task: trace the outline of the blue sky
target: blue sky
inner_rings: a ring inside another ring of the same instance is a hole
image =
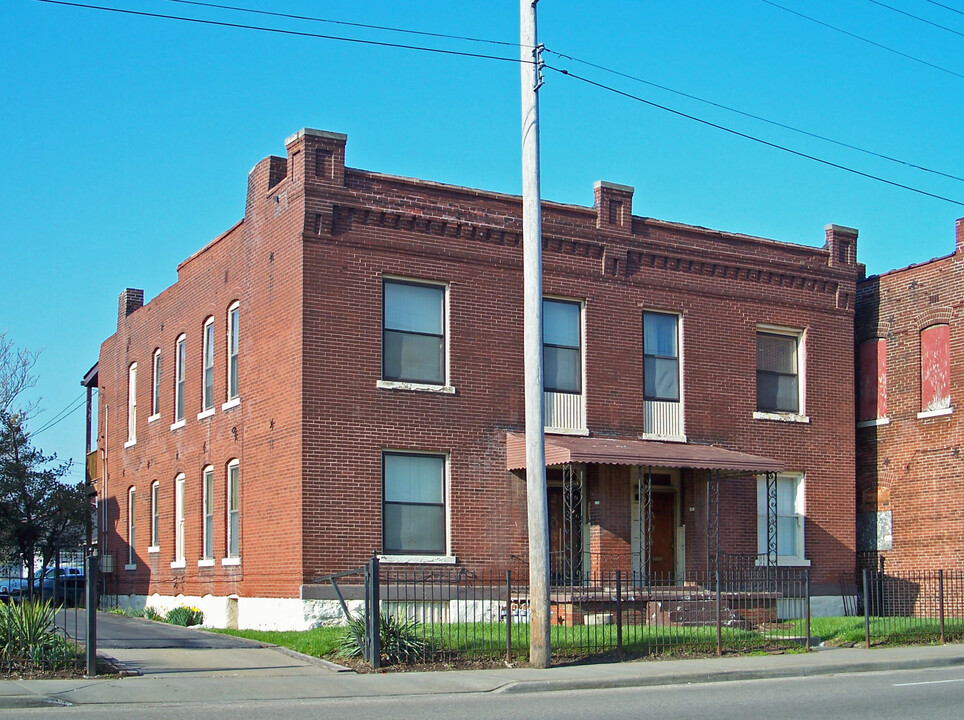
[[[347,163],[354,167],[510,193],[521,193],[518,64],[117,14],[23,0],[7,0],[0,24],[0,201],[3,205],[0,328],[20,346],[44,350],[36,369],[42,411],[31,423],[40,429],[81,395],[80,378],[97,359],[100,342],[115,330],[117,297],[124,287],[143,288],[148,300],[176,280],[176,264],[242,217],[247,173],[264,155],[283,154],[283,138],[304,126],[348,133]],[[538,29],[548,64],[755,137],[964,203],[964,182],[909,168],[778,128],[560,57],[566,54],[695,96],[938,171],[964,176],[961,120],[964,116],[964,1],[886,0],[887,4],[957,32],[932,26],[871,1],[779,0],[778,4],[924,62],[917,62],[802,18],[762,0],[647,2],[541,0]],[[873,274],[954,251],[954,220],[964,215],[964,207],[883,184],[755,143],[549,71],[541,93],[543,198],[591,206],[593,182],[600,179],[635,186],[634,214],[811,245],[822,245],[825,223],[859,228],[858,257]],[[333,2],[290,0],[221,0],[221,4],[502,41],[504,46],[435,39],[331,24],[255,16],[161,0],[89,0],[90,4],[517,58],[519,5],[511,0],[476,2]],[[66,459],[83,457],[84,413],[81,409],[35,436],[37,445]]]

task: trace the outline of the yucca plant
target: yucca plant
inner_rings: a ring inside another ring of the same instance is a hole
[[[76,659],[77,652],[75,647],[65,638],[59,634],[54,626],[55,610],[49,600],[42,602],[27,602],[0,606],[0,659],[6,667],[28,667],[43,669],[64,665]]]
[[[380,621],[380,657],[382,664],[395,664],[423,659],[429,647],[425,639],[418,634],[419,623],[413,619],[409,620],[391,615],[382,615]],[[363,656],[362,650],[366,639],[365,622],[362,618],[351,617],[348,622],[349,626],[339,640],[336,655],[347,658],[359,658]]]

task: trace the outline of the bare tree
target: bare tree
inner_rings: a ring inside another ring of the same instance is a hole
[[[15,412],[25,417],[29,416],[32,411],[36,409],[36,401],[24,406],[13,407],[22,393],[35,385],[36,379],[32,372],[40,353],[21,348],[17,348],[5,331],[0,333],[0,413],[11,414]]]

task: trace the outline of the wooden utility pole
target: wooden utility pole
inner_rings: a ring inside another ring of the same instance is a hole
[[[543,336],[542,320],[541,207],[538,107],[538,91],[541,84],[541,48],[537,41],[536,18],[536,0],[520,0],[523,210],[524,274],[524,352],[526,471],[529,551],[529,585],[530,665],[539,668],[549,667],[551,652],[549,629],[548,572],[549,546],[545,469],[542,354]]]

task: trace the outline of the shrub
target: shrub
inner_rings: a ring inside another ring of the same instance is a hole
[[[75,646],[59,633],[54,625],[55,610],[50,601],[10,604],[0,604],[0,664],[6,669],[44,670],[63,666],[75,660],[78,655]]]
[[[407,620],[391,615],[382,615],[380,619],[380,656],[383,664],[393,664],[423,659],[429,645],[418,633],[419,623],[415,620]],[[365,642],[365,624],[363,619],[353,617],[349,621],[349,627],[339,641],[336,655],[347,658],[358,658],[363,657],[362,647]]]
[[[199,608],[193,607],[188,607],[182,605],[174,608],[167,613],[166,620],[168,623],[181,626],[193,626],[203,623],[203,613]]]
[[[152,606],[146,606],[144,612],[144,617],[150,620],[157,621],[164,621],[164,617]]]

